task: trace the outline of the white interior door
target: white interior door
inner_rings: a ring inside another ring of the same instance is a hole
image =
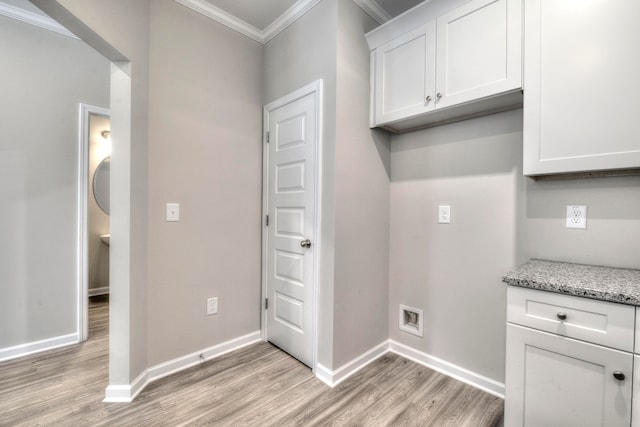
[[[318,121],[319,90],[302,90],[265,107],[265,126],[268,136],[265,151],[265,201],[266,213],[264,233],[264,291],[266,299],[264,309],[266,339],[309,366],[313,366],[314,343],[315,273],[315,254],[317,250],[316,210],[318,134],[319,125]]]

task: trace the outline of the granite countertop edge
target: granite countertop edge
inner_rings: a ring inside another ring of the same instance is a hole
[[[503,281],[508,285],[556,293],[636,306],[640,306],[640,270],[588,265],[536,259],[532,259],[504,276]]]

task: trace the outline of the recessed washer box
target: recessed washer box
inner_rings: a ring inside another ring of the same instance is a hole
[[[423,337],[423,310],[415,308],[400,304],[399,307],[399,329],[414,335],[421,337]]]

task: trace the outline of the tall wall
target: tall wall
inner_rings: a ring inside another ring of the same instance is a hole
[[[0,51],[3,57],[0,111],[0,195],[3,207],[0,211],[0,273],[0,349],[77,332],[77,216],[79,103],[87,103],[105,107],[109,106],[109,62],[81,41],[0,16]]]
[[[147,215],[148,197],[147,154],[148,132],[148,86],[150,0],[116,0],[105,2],[98,0],[29,0],[70,30],[112,62],[110,96],[112,152],[111,160],[110,269],[110,358],[109,385],[128,385],[147,368],[146,350],[148,257],[147,249],[148,223]]]
[[[335,276],[333,309],[334,315],[334,340],[333,369],[339,367],[388,339],[387,320],[385,314],[388,310],[389,246],[389,204],[390,158],[389,135],[385,131],[369,129],[369,49],[364,35],[378,24],[352,1],[338,1],[338,13],[336,123],[335,185]]]
[[[263,91],[266,104],[320,78],[324,79],[321,239],[319,286],[318,362],[330,370],[335,369],[384,341],[387,336],[388,262],[389,187],[389,136],[381,131],[372,132],[368,127],[369,53],[364,34],[377,24],[353,2],[328,0],[320,3],[266,45]]]
[[[322,178],[321,237],[323,251],[320,255],[318,300],[318,362],[331,369],[333,356],[333,327],[334,233],[335,228],[334,221],[335,176],[336,114],[337,4],[337,0],[325,0],[318,4],[266,44],[264,54],[263,101],[265,105],[319,79],[323,79],[323,96],[322,159],[323,163]]]
[[[522,109],[391,137],[391,220],[389,324],[390,338],[499,382],[504,382],[505,314],[506,287],[500,280],[506,272],[532,257],[575,262],[640,268],[640,260],[634,247],[640,239],[640,177],[550,181],[536,181],[522,176]],[[419,338],[398,329],[398,303],[424,310],[424,338]],[[588,204],[588,230],[571,230],[563,228],[566,204]],[[451,225],[437,224],[437,205],[451,205]]]
[[[173,1],[152,1],[151,14],[149,101],[149,223],[148,360],[150,366],[260,330],[262,131],[262,45]],[[180,202],[180,222],[164,222],[166,202]],[[206,317],[207,297],[219,297],[219,314]]]

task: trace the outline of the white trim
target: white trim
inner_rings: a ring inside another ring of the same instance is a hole
[[[264,36],[261,31],[249,24],[239,19],[225,11],[211,4],[204,0],[173,0],[193,10],[250,38],[260,43],[264,44]]]
[[[242,348],[261,341],[260,335],[260,331],[256,331],[249,334],[235,338],[217,345],[198,351],[194,352],[148,368],[142,373],[129,385],[109,385],[106,389],[104,402],[117,403],[131,403],[135,398],[149,383],[184,370],[201,363],[201,355],[207,360],[219,357],[225,354]]]
[[[77,265],[76,272],[77,294],[77,329],[80,341],[85,341],[88,336],[88,308],[87,299],[90,295],[88,289],[88,199],[90,178],[89,173],[89,134],[90,114],[110,117],[110,109],[87,104],[79,103],[78,162],[77,213],[78,222],[77,229]]]
[[[422,352],[400,343],[393,340],[389,340],[389,351],[439,372],[460,381],[498,397],[504,398],[505,390],[505,384],[496,381],[446,361]]]
[[[0,2],[0,15],[8,17],[47,30],[60,34],[64,36],[79,40],[80,39],[64,27],[50,17],[41,15],[6,3]]]
[[[263,30],[258,29],[242,20],[204,0],[173,0],[178,3],[197,12],[250,38],[262,44],[265,44],[276,36],[322,0],[299,0],[272,23]]]
[[[374,0],[352,0],[359,6],[377,22],[380,24],[382,24],[390,20],[391,16]]]
[[[76,333],[69,334],[22,344],[2,349],[0,349],[0,362],[20,357],[26,356],[31,354],[49,350],[64,346],[78,343],[78,334]]]
[[[88,289],[88,297],[109,294],[109,288],[110,287],[106,286],[104,287],[92,288]]]
[[[364,367],[381,357],[389,351],[388,345],[389,347],[388,341],[384,341],[375,347],[369,350],[333,371],[318,363],[315,373],[316,377],[330,387],[334,387],[351,376]]]
[[[262,319],[261,336],[263,340],[267,342],[267,311],[264,306],[264,301],[267,296],[267,241],[268,231],[264,221],[269,209],[268,195],[269,151],[265,136],[269,130],[269,112],[314,93],[316,102],[316,116],[317,136],[315,156],[316,160],[315,193],[315,219],[313,240],[315,249],[313,253],[313,304],[311,305],[313,324],[311,328],[313,345],[312,354],[312,370],[315,374],[319,366],[318,359],[318,335],[317,331],[319,319],[318,301],[319,269],[320,254],[322,250],[321,231],[322,189],[322,170],[323,160],[322,156],[323,138],[323,80],[320,79],[280,98],[270,103],[263,108],[263,192],[262,233],[262,296],[261,303]]]
[[[275,37],[281,32],[321,1],[322,0],[299,0],[279,17],[262,31],[264,41],[261,43],[265,44]]]

